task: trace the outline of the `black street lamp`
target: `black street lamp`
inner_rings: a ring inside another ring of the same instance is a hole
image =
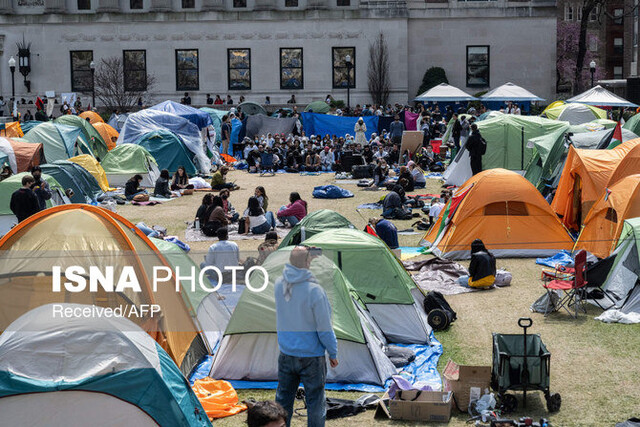
[[[596,69],[596,62],[592,60],[589,65],[590,66],[591,80],[591,86],[593,89],[594,85],[594,76]]]
[[[352,59],[350,55],[346,55],[345,58],[345,64],[347,71],[347,109],[351,110],[350,109],[350,97],[351,75],[351,70],[353,67]]]
[[[92,78],[92,103],[94,109],[95,107],[95,62],[91,60],[90,65],[91,72]]]
[[[12,98],[15,99],[15,78],[16,60],[11,56],[8,62],[9,67],[11,72],[12,80]]]

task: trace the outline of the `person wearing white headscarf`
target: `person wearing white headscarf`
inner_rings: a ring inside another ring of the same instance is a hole
[[[363,146],[368,144],[368,142],[365,133],[367,129],[363,119],[362,117],[359,117],[354,129],[355,133],[355,142],[356,144],[360,144]]]

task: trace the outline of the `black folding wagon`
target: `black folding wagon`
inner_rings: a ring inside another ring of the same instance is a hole
[[[557,393],[551,394],[549,389],[550,385],[550,354],[542,340],[538,334],[527,334],[527,330],[533,323],[532,318],[519,318],[518,325],[524,329],[524,334],[503,334],[493,333],[493,358],[491,382],[491,386],[498,394],[504,412],[512,412],[517,409],[518,401],[514,394],[507,394],[508,391],[523,391],[523,406],[526,407],[526,400],[527,392],[532,390],[543,391],[549,412],[559,411],[561,404],[561,396]]]

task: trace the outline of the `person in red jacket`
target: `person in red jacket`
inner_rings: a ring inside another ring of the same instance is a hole
[[[291,204],[281,207],[277,214],[278,220],[285,225],[289,224],[292,228],[294,226],[307,215],[307,201],[302,200],[298,192],[292,192],[289,199]]]

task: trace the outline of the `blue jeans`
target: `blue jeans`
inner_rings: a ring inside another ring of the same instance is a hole
[[[278,220],[282,222],[286,226],[288,222],[291,227],[292,227],[299,223],[300,220],[295,216],[282,216],[278,215]],[[287,207],[283,206],[279,209],[281,210],[286,208]]]
[[[462,285],[461,286],[469,288],[469,276],[465,275],[458,278],[458,284]]]
[[[273,228],[275,228],[276,224],[274,216],[272,212],[268,210],[268,212],[264,213],[267,220],[268,221],[258,226],[251,228],[252,235],[253,234],[265,234]]]
[[[133,194],[126,196],[126,199],[129,200],[133,200],[133,199],[136,195],[143,194],[147,194],[147,192],[146,190],[142,190],[142,191],[137,192]]]
[[[325,386],[327,369],[325,357],[299,357],[291,356],[280,353],[278,361],[278,385],[276,393],[276,401],[281,404],[288,414],[287,426],[290,426],[296,392],[301,381],[304,387],[307,406],[307,427],[324,427],[326,415]]]
[[[147,237],[151,237],[155,238],[159,237],[159,233],[146,225],[145,223],[141,222],[137,224],[136,223],[136,227],[142,231]]]

